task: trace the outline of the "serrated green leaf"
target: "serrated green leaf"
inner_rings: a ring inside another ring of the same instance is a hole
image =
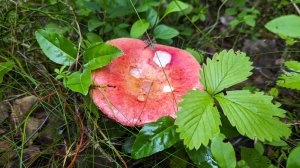
[[[230,142],[224,143],[223,141],[225,138],[225,136],[221,134],[219,134],[212,139],[211,148],[212,155],[213,155],[217,162],[220,167],[229,168],[235,168],[236,166],[236,161],[235,152],[233,147]]]
[[[285,66],[294,71],[299,72],[300,72],[300,62],[296,61],[287,61],[283,64],[285,64]]]
[[[179,35],[179,32],[175,29],[168,26],[161,24],[163,25],[159,25],[155,28],[153,33],[155,38],[160,39],[170,39],[174,37]]]
[[[288,15],[284,16],[281,16],[272,20],[268,22],[265,26],[268,30],[276,34],[296,38],[300,38],[300,28],[299,30],[300,24],[300,17],[296,15]]]
[[[87,95],[89,90],[89,88],[92,83],[92,79],[91,70],[89,69],[85,69],[82,73],[80,72],[74,72],[65,79],[66,81],[64,82],[66,86],[67,87],[73,91],[81,93],[84,95]]]
[[[180,133],[180,138],[183,139],[185,145],[190,149],[194,148],[198,149],[202,144],[206,146],[211,138],[220,132],[219,126],[221,123],[220,116],[216,107],[214,107],[214,101],[208,93],[203,91],[195,90],[190,90],[189,93],[183,96],[183,101],[179,103],[181,107],[180,111],[176,113],[177,117],[175,123],[178,127],[177,131]]]
[[[296,148],[292,150],[292,151],[289,155],[287,162],[287,168],[299,168],[300,166],[299,157],[300,159],[300,147],[296,147]]]
[[[249,59],[244,53],[238,52],[235,53],[233,50],[225,51],[225,50],[220,53],[214,55],[212,59],[207,59],[207,63],[203,65],[203,69],[200,72],[201,76],[200,81],[205,87],[208,93],[212,94],[216,94],[224,89],[236,84],[242,82],[248,78],[252,73],[250,72],[253,68]]]
[[[141,36],[146,32],[150,25],[150,24],[147,20],[143,19],[142,20],[138,20],[132,25],[130,33],[130,36],[134,38],[137,38]]]
[[[121,50],[114,46],[110,45],[106,43],[96,43],[93,45],[91,45],[88,49],[87,48],[83,54],[84,61],[87,63],[83,66],[88,68],[91,70],[97,69],[105,66],[110,63],[113,59],[119,56],[123,55],[123,53]]]
[[[170,117],[165,117],[161,118],[156,122],[150,123],[145,125],[140,131],[136,138],[136,139],[132,148],[132,158],[137,159],[149,156],[153,154],[164,150],[179,142],[179,137],[177,133],[176,132],[176,128],[174,124],[174,119]]]
[[[218,165],[216,161],[214,159],[211,153],[211,152],[210,148],[202,145],[198,150],[192,149],[194,150],[190,150],[186,149],[186,151],[189,157],[192,161],[193,163],[202,168],[214,168],[218,167]]]
[[[277,80],[277,85],[283,87],[287,88],[292,89],[300,90],[300,74],[295,72],[290,72],[292,73],[286,73],[279,76],[279,80]]]
[[[171,2],[166,9],[163,16],[164,17],[169,14],[175,12],[183,11],[184,10],[188,8],[190,6],[186,3],[182,2],[178,0],[175,0]]]
[[[50,32],[40,29],[35,32],[35,34],[36,40],[47,57],[54,62],[62,65],[66,65],[68,66],[72,64],[75,59],[77,54],[77,50],[76,47],[71,41],[56,33]]]
[[[251,168],[269,168],[270,164],[271,166],[271,162],[268,158],[268,157],[260,155],[259,152],[252,148],[249,148],[241,147],[241,156],[242,160],[246,161],[247,165]]]
[[[272,104],[272,97],[265,95],[261,92],[257,92],[254,94],[246,90],[241,90],[239,91],[231,91],[227,92],[227,95],[219,94],[215,97],[219,103],[224,113],[228,118],[231,124],[236,127],[239,132],[243,135],[247,135],[248,137],[252,139],[256,137],[262,141],[268,140],[269,141],[276,141],[280,140],[280,137],[288,137],[291,132],[287,125],[279,121],[279,120],[276,116],[284,117],[284,110],[278,108],[279,104]]]
[[[3,78],[5,74],[11,70],[12,70],[13,66],[14,68],[15,63],[10,61],[6,61],[8,62],[1,62],[0,65],[0,83],[4,82],[3,81]]]

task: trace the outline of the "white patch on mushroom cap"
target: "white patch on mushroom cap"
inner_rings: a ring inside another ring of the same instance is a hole
[[[130,74],[136,78],[140,78],[141,76],[142,70],[138,68],[134,68],[136,67],[130,69]]]
[[[171,92],[175,89],[171,86],[167,85],[163,87],[163,92]]]
[[[162,51],[157,51],[153,54],[155,54],[153,58],[153,61],[160,67],[164,67],[169,63],[171,62],[171,56],[168,52]]]

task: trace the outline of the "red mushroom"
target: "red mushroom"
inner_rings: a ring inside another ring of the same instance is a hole
[[[103,68],[93,71],[93,81],[95,86],[90,93],[95,104],[109,117],[126,126],[140,126],[146,123],[153,122],[164,116],[169,116],[176,118],[175,114],[178,110],[177,103],[182,100],[180,96],[187,93],[187,90],[196,89],[204,89],[199,80],[199,71],[201,67],[193,56],[185,51],[180,49],[163,45],[155,45],[155,49],[146,46],[149,44],[141,40],[126,38],[119,38],[107,42],[117,47],[124,52],[124,55],[114,59],[109,65]]]

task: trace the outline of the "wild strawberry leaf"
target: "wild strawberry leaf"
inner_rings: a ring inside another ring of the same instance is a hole
[[[216,95],[216,98],[220,105],[224,113],[227,117],[232,125],[236,127],[240,134],[247,136],[252,139],[257,138],[262,141],[279,141],[281,137],[288,137],[291,132],[287,125],[281,122],[277,117],[284,117],[284,110],[278,108],[278,104],[272,104],[272,96],[267,96],[260,92],[253,94],[249,91],[245,90],[238,91],[231,91],[227,92],[227,95],[221,94]]]
[[[198,149],[202,144],[206,146],[211,138],[220,132],[219,126],[221,123],[220,116],[216,107],[214,107],[214,101],[208,93],[203,91],[195,90],[191,90],[189,93],[183,96],[183,101],[178,105],[181,106],[180,111],[176,113],[177,117],[175,123],[178,127],[177,131],[180,133],[180,138],[183,139],[184,144],[190,149]]]
[[[254,68],[250,65],[253,64],[249,61],[249,57],[246,56],[245,53],[238,52],[234,52],[233,50],[225,51],[225,50],[218,54],[215,54],[212,59],[207,59],[207,63],[203,65],[203,69],[200,72],[201,76],[200,81],[205,87],[208,93],[212,94],[216,94],[224,89],[236,84],[242,82],[253,73],[249,72]]]
[[[277,80],[277,85],[283,87],[287,88],[292,89],[300,90],[300,84],[299,86],[300,80],[300,74],[295,72],[288,72],[279,76],[279,80]]]

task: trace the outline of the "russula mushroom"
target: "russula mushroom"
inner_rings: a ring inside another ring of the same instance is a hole
[[[163,45],[155,45],[155,50],[144,41],[138,39],[124,38],[119,38],[107,42],[117,47],[124,52],[124,55],[114,59],[110,64],[103,68],[96,70],[92,73],[94,85],[91,90],[90,94],[94,102],[109,118],[113,119],[122,124],[128,126],[141,126],[146,123],[153,122],[164,116],[169,116],[176,118],[175,114],[178,110],[177,103],[182,100],[180,96],[187,93],[187,90],[198,89],[204,89],[199,80],[199,71],[201,67],[193,56],[185,51],[180,49]]]

